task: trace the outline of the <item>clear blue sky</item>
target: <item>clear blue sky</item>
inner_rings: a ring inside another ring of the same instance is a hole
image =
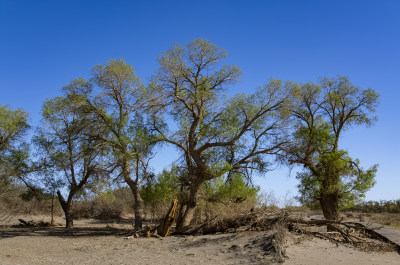
[[[146,84],[157,65],[156,58],[176,42],[184,44],[196,38],[204,38],[227,50],[230,56],[225,63],[238,65],[244,71],[240,83],[232,87],[230,94],[238,92],[252,92],[255,87],[262,85],[271,77],[296,81],[314,81],[321,76],[333,77],[337,75],[348,75],[353,83],[365,88],[373,88],[381,94],[380,105],[377,112],[379,119],[373,128],[355,128],[347,132],[342,140],[342,147],[348,150],[351,156],[359,158],[365,167],[378,163],[379,167],[376,186],[367,194],[367,199],[376,200],[400,199],[400,175],[399,171],[400,91],[399,87],[400,65],[400,1],[391,0],[381,1],[233,1],[99,1],[34,1],[0,0],[0,104],[8,104],[15,108],[22,108],[29,112],[31,126],[37,126],[40,119],[40,108],[45,99],[60,95],[60,88],[75,77],[88,77],[93,65],[105,63],[112,58],[123,58],[134,67],[139,77]],[[293,173],[291,178],[287,169],[280,169],[254,181],[266,191],[272,190],[280,200],[289,191],[291,196],[296,195],[296,180]],[[156,160],[153,166],[157,171],[171,163],[170,149],[166,149]]]

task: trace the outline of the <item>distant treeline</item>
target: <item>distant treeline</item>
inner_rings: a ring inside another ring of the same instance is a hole
[[[394,213],[400,213],[400,199],[396,200],[391,200],[385,201],[387,200],[375,201],[368,201],[360,203],[349,209],[347,210],[354,211],[368,213],[381,213],[385,212]]]

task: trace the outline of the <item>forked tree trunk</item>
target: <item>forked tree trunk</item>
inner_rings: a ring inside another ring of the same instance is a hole
[[[61,205],[63,211],[65,215],[66,223],[66,228],[73,228],[73,217],[71,213],[71,204],[72,200],[69,198],[66,202],[65,200],[62,196],[60,192],[61,191],[57,191],[58,198]],[[68,196],[71,197],[71,196],[72,195]]]
[[[185,206],[183,214],[181,218],[179,218],[176,229],[176,231],[180,232],[184,230],[187,226],[189,226],[193,218],[196,209],[199,190],[201,185],[203,181],[200,179],[196,179],[192,184],[190,187],[190,194],[188,199],[184,204]]]
[[[140,192],[137,181],[136,182],[131,179],[131,173],[129,167],[129,162],[128,160],[125,156],[122,162],[122,174],[125,181],[128,185],[130,188],[134,196],[135,201],[134,204],[134,208],[135,222],[134,227],[135,225],[135,230],[141,230],[143,225],[144,205],[143,199],[141,198],[140,193]]]

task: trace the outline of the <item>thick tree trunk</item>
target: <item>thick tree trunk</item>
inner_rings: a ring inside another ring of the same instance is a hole
[[[339,220],[339,215],[338,198],[338,194],[336,193],[324,193],[326,194],[322,194],[320,201],[321,209],[322,207],[323,214],[326,220],[331,220],[335,221]]]
[[[66,228],[73,228],[73,218],[69,210],[66,213],[65,211],[66,221]]]
[[[339,220],[339,189],[340,177],[335,171],[330,174],[326,174],[322,179],[322,188],[320,196],[320,205],[322,209],[325,219],[335,221]]]
[[[72,200],[70,199],[69,198],[66,202],[65,200],[62,196],[60,192],[61,191],[57,191],[58,198],[61,205],[63,211],[65,215],[66,223],[66,228],[73,228],[73,218],[71,214],[71,204]],[[71,196],[72,195],[68,196],[71,197]]]
[[[203,182],[201,179],[196,179],[192,184],[190,187],[190,194],[188,200],[183,204],[187,207],[184,208],[184,212],[182,216],[177,224],[176,230],[179,232],[184,230],[187,226],[189,226],[193,218],[197,204],[198,195],[200,188],[200,187]]]
[[[187,207],[186,203],[187,199],[185,202],[184,199],[182,198],[179,199],[182,201],[184,201],[184,202],[181,203],[179,208],[178,215],[176,222],[178,224],[180,224],[184,215],[184,214],[186,210],[186,205]]]
[[[129,162],[128,160],[125,156],[122,162],[122,174],[125,181],[127,183],[131,190],[134,196],[135,201],[134,203],[135,225],[135,230],[141,230],[143,225],[144,205],[143,199],[141,198],[139,189],[137,181],[137,179],[134,182],[131,177],[131,173],[129,167]]]
[[[143,199],[142,199],[140,195],[139,188],[135,184],[133,188],[131,187],[134,197],[135,201],[134,203],[135,223],[135,230],[141,230],[143,225],[144,205]]]

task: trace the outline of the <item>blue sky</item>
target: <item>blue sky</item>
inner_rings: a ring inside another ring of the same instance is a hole
[[[60,95],[60,88],[72,79],[79,77],[89,77],[93,65],[105,63],[111,58],[124,58],[134,69],[145,84],[157,67],[156,57],[176,43],[184,44],[196,38],[204,38],[227,50],[230,56],[224,63],[238,65],[243,72],[240,82],[230,88],[229,93],[246,92],[250,93],[272,77],[300,82],[315,81],[321,76],[347,75],[354,84],[366,88],[371,87],[381,94],[380,105],[377,112],[378,122],[371,128],[354,128],[345,133],[340,146],[349,151],[351,156],[359,158],[365,167],[378,163],[377,185],[367,193],[367,199],[374,200],[400,199],[399,146],[398,136],[400,129],[399,78],[400,70],[400,1],[287,1],[150,1],[36,1],[0,0],[0,104],[24,109],[30,113],[31,126],[38,126],[40,119],[40,108],[45,99]],[[296,195],[297,180],[283,167],[254,181],[264,190],[273,192],[281,201],[289,191],[289,196]],[[157,172],[172,162],[170,149],[164,149],[156,159],[153,166]]]

